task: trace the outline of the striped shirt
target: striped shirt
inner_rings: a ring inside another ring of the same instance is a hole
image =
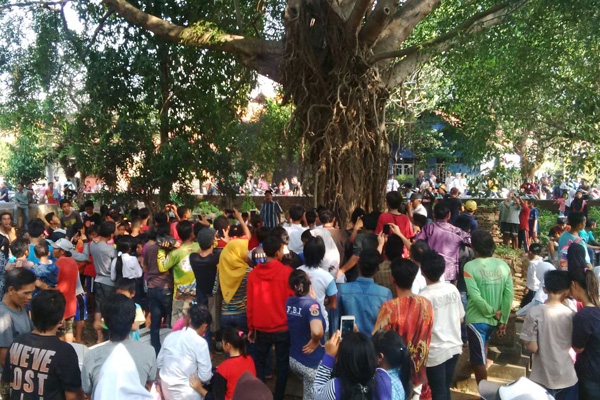
[[[221,315],[233,315],[246,314],[247,304],[247,279],[249,272],[253,269],[249,267],[246,269],[246,273],[239,286],[236,292],[232,298],[229,303],[222,301],[221,308]],[[214,292],[218,291],[219,281],[218,272],[217,274],[217,278],[215,281],[215,287],[213,291]]]
[[[332,378],[332,374],[335,358],[327,354],[325,354],[319,366],[314,380],[313,389],[314,400],[338,400],[342,398],[341,388],[341,384],[338,378]],[[371,398],[381,400],[392,400],[392,385],[390,377],[386,371],[378,367],[374,379],[377,380],[376,391]]]
[[[279,216],[283,211],[281,207],[278,202],[274,201],[266,202],[262,205],[260,212],[261,217],[262,215],[263,222],[263,226],[269,228],[273,228],[279,225]]]

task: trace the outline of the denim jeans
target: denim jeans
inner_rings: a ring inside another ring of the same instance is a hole
[[[15,211],[15,224],[18,224],[18,213],[19,209],[22,212],[23,216],[23,227],[27,232],[28,227],[29,217],[29,207],[27,206],[25,207],[17,206],[17,208]]]
[[[461,323],[461,338],[463,342],[463,343],[467,343],[468,339],[467,332],[466,323],[463,318],[463,320]],[[464,310],[466,311],[468,303],[468,297],[467,292],[460,291],[461,300]]]
[[[258,331],[256,333],[256,351],[255,360],[257,376],[260,380],[265,381],[265,373],[267,366],[267,359],[271,346],[275,345],[277,377],[275,389],[274,400],[283,400],[287,383],[289,367],[290,336],[288,331],[269,333]]]
[[[451,400],[451,395],[450,388],[459,356],[458,354],[443,363],[434,367],[427,367],[426,370],[428,382],[432,395],[432,400]]]
[[[579,400],[600,400],[600,383],[596,380],[591,380],[583,378],[580,378],[578,383],[579,389]]]
[[[149,310],[151,314],[151,324],[150,328],[151,344],[154,348],[157,355],[161,349],[160,337],[161,319],[164,318],[167,326],[171,326],[171,318],[173,293],[173,289],[148,288],[148,294],[147,292]]]
[[[576,384],[570,387],[559,389],[546,389],[549,394],[553,396],[555,400],[578,400],[580,399],[579,395],[578,384],[577,382]],[[598,387],[596,386],[593,393],[597,396]],[[582,399],[585,397],[581,397]]]

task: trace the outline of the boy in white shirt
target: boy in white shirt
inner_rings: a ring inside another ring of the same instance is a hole
[[[551,395],[560,400],[578,398],[577,383],[578,381],[573,362],[569,352],[571,345],[574,312],[562,303],[568,295],[570,287],[570,280],[567,271],[559,271],[553,270],[546,273],[544,277],[544,291],[549,295],[546,303],[535,306],[528,313],[525,319],[520,336],[524,343],[525,347],[533,353],[533,361],[530,378],[533,381],[545,387]]]
[[[421,260],[421,271],[426,280],[427,286],[421,290],[420,295],[426,298],[431,302],[434,311],[433,326],[428,359],[427,358],[426,370],[430,388],[434,399],[439,398],[450,399],[450,388],[459,356],[462,352],[463,343],[461,336],[461,322],[465,315],[460,295],[457,288],[452,284],[440,280],[444,273],[445,267],[445,258],[433,250],[429,250],[424,253]]]

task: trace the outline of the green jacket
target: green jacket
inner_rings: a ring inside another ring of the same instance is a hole
[[[509,318],[513,296],[513,281],[511,275],[510,269],[506,263],[502,260],[497,258],[490,257],[488,258],[477,258],[464,265],[464,276],[468,294],[468,303],[466,311],[466,323],[483,323],[494,326],[498,325],[498,323],[506,324]],[[494,317],[496,311],[502,309],[502,314],[499,322]]]

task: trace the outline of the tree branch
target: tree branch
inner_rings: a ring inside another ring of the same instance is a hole
[[[378,36],[380,39],[376,44],[374,50],[375,54],[392,51],[400,47],[417,25],[421,21],[435,9],[442,0],[407,0],[397,12],[394,16],[392,20],[388,25],[383,27]]]
[[[265,40],[251,37],[247,37],[225,33],[213,24],[205,21],[199,21],[189,27],[184,27],[176,25],[155,16],[148,14],[133,6],[125,0],[103,0],[104,4],[131,23],[141,27],[168,41],[201,48],[221,51],[233,54],[246,66],[276,81],[282,79],[279,70],[279,66],[283,53],[283,42]]]
[[[347,37],[351,40],[355,39],[359,30],[361,26],[361,23],[366,13],[372,6],[374,0],[357,0],[347,21],[346,22],[346,31]]]
[[[63,0],[61,1],[30,1],[18,3],[11,3],[3,5],[0,6],[0,11],[1,11],[15,7],[27,7],[31,6],[44,7],[48,7],[52,6],[61,5],[66,2]]]
[[[435,45],[441,43],[448,41],[462,34],[469,33],[470,30],[479,23],[487,21],[486,17],[505,11],[513,2],[509,1],[495,6],[474,15],[450,31],[431,40],[425,42],[418,45],[390,52],[380,53],[373,56],[369,61],[373,63],[388,58],[396,58],[403,57]],[[500,16],[495,16],[494,18],[502,17],[506,15],[502,15]]]
[[[398,0],[379,0],[376,5],[372,13],[369,15],[365,24],[361,29],[359,33],[359,40],[368,47],[370,47],[375,43],[382,31],[392,20],[398,8]]]
[[[394,87],[405,79],[410,73],[441,53],[466,40],[473,35],[477,34],[485,29],[495,26],[501,23],[510,15],[520,8],[527,4],[531,0],[520,0],[516,2],[512,1],[506,2],[477,14],[451,31],[437,38],[419,45],[386,54],[390,54],[395,53],[390,57],[399,57],[395,54],[401,54],[404,58],[393,65],[388,76],[387,87]],[[382,59],[380,54],[373,57],[371,61],[374,62]]]
[[[88,55],[91,50],[92,47],[96,40],[98,35],[102,29],[107,20],[114,12],[114,10],[108,9],[98,23],[98,25],[94,31],[91,39],[87,46],[85,51],[84,54],[84,59]]]

